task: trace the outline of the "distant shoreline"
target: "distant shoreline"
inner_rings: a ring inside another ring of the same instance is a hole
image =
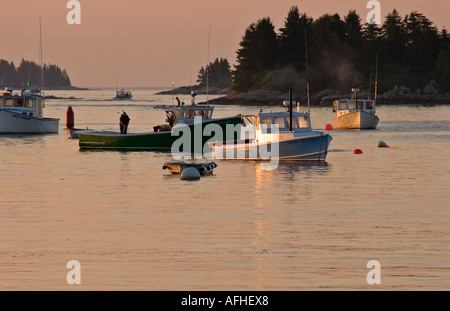
[[[208,100],[208,104],[221,105],[234,105],[257,106],[278,106],[282,105],[283,101],[289,101],[288,94],[276,91],[262,90],[246,93],[232,93],[216,98]],[[387,92],[383,94],[378,94],[376,102],[378,106],[387,105],[431,106],[442,105],[450,105],[450,94],[443,95],[439,94],[414,95],[404,94],[400,95],[392,94],[392,92]],[[310,97],[310,105],[314,107],[332,107],[334,101],[340,99],[350,98],[350,94],[336,94],[328,90],[315,94]],[[306,96],[293,93],[293,99],[299,101],[301,106],[307,106],[307,101]],[[361,94],[358,98],[374,98],[374,94]],[[206,104],[206,102],[201,102],[197,104]]]

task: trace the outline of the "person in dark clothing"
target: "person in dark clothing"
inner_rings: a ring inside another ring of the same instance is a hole
[[[120,130],[121,134],[127,134],[127,130],[130,119],[124,110],[120,118]]]

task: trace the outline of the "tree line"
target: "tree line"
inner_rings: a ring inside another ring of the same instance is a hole
[[[433,80],[439,85],[441,91],[450,92],[450,36],[446,29],[439,30],[430,20],[421,13],[413,12],[403,17],[395,9],[387,15],[382,25],[362,23],[359,15],[352,10],[342,18],[337,14],[325,14],[316,19],[300,13],[298,7],[292,6],[289,11],[282,28],[277,32],[273,23],[269,17],[262,18],[250,25],[245,31],[237,51],[236,65],[232,71],[232,79],[231,86],[234,91],[242,93],[260,89],[286,90],[290,87],[305,89],[306,80],[310,80],[312,91],[318,92],[325,89],[330,89],[336,92],[349,92],[353,86],[373,93],[376,75],[378,78],[378,91],[383,92],[393,89],[395,85],[405,85],[413,90],[422,89]]]
[[[41,88],[41,66],[32,61],[28,61],[23,59],[18,67],[15,66],[14,62],[9,62],[0,58],[0,86],[26,87]],[[70,87],[71,83],[69,76],[66,71],[61,69],[59,66],[52,64],[44,64],[43,70],[44,82],[44,87],[47,88]]]

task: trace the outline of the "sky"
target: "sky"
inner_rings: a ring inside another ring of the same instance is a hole
[[[161,87],[171,89],[174,82],[175,87],[196,84],[198,69],[217,58],[227,58],[232,66],[236,63],[236,51],[247,27],[261,18],[271,17],[277,31],[281,28],[290,8],[295,6],[315,19],[324,14],[338,13],[342,18],[351,10],[356,10],[364,23],[371,8],[366,7],[369,0],[302,0],[157,0],[80,0],[80,24],[69,24],[66,19],[72,7],[67,8],[68,0],[0,0],[2,13],[0,20],[0,58],[14,62],[17,67],[22,59],[39,62],[39,17],[42,21],[43,55],[45,63],[56,64],[67,71],[74,86],[91,88],[98,87]],[[440,31],[443,27],[450,29],[450,0],[379,0],[381,7],[381,20],[395,8],[403,16],[415,11],[422,13],[436,24]]]

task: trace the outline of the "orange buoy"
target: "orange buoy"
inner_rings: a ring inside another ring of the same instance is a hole
[[[333,126],[331,124],[327,124],[324,126],[324,130],[329,131],[333,130]]]
[[[363,153],[361,149],[355,149],[353,152],[353,154],[362,154]]]
[[[73,128],[75,124],[74,123],[74,114],[73,110],[71,106],[68,106],[68,108],[66,112],[66,127],[69,128]]]

